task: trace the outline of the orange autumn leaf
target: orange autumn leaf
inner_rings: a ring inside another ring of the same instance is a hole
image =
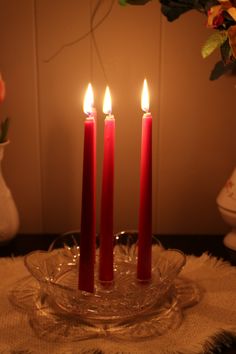
[[[220,4],[221,5],[216,5],[211,7],[208,12],[207,26],[211,28],[216,28],[221,25],[224,21],[223,11],[226,11],[236,22],[236,9],[234,6],[236,0],[218,0]]]
[[[227,10],[227,11],[234,20],[235,22],[236,20],[236,8],[234,7],[232,7]]]
[[[216,18],[220,16],[222,12],[222,6],[220,5],[215,5],[217,6],[212,6],[208,12],[207,27],[213,28],[215,27],[214,23],[215,19]]]
[[[222,10],[227,11],[234,20],[236,20],[236,12],[235,3],[236,1],[230,0],[218,0],[220,3],[222,7]]]

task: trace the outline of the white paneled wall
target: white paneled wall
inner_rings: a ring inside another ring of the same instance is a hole
[[[205,17],[192,11],[170,25],[161,14],[159,1],[153,1],[145,6],[133,6],[121,7],[116,0],[112,10],[94,33],[100,60],[89,35],[80,41],[75,41],[90,30],[90,0],[0,0],[0,17],[2,29],[0,33],[0,69],[7,84],[7,99],[0,109],[0,116],[11,115],[10,143],[4,159],[4,176],[15,198],[21,218],[21,233],[61,232],[80,228],[83,133],[84,114],[82,110],[83,98],[88,82],[92,81],[95,94],[95,105],[98,111],[97,164],[97,228],[99,232],[99,219],[103,141],[103,123],[102,102],[106,83],[110,86],[113,102],[113,111],[116,118],[115,227],[115,231],[130,228],[137,228],[139,196],[139,171],[141,124],[140,96],[143,79],[147,76],[151,97],[151,109],[154,121],[153,142],[153,232],[177,234],[182,233],[221,233],[227,230],[217,211],[215,200],[220,189],[235,166],[236,150],[236,121],[235,90],[236,77],[224,77],[214,82],[208,81],[209,73],[218,58],[218,53],[204,61],[200,55],[200,48],[210,32],[205,27]],[[95,25],[110,8],[111,0],[104,0],[95,18]],[[63,47],[57,56],[51,56]]]

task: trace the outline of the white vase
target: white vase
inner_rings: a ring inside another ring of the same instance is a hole
[[[0,243],[5,243],[13,238],[16,234],[18,230],[19,226],[19,218],[17,209],[13,198],[11,192],[7,186],[2,173],[2,160],[4,155],[4,151],[6,146],[10,141],[3,142],[5,143],[0,143]]]
[[[225,246],[235,252],[236,252],[236,168],[235,168],[223,188],[220,192],[217,198],[217,202],[218,208],[224,221],[231,226],[232,229],[230,231],[224,238],[224,242]]]

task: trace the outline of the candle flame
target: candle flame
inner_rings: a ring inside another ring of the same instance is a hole
[[[103,112],[106,114],[111,114],[112,110],[111,94],[110,93],[109,87],[107,85],[105,92],[103,104]]]
[[[85,94],[84,101],[83,109],[86,114],[89,115],[92,113],[93,109],[94,100],[94,96],[92,87],[91,83],[89,83]]]
[[[145,78],[143,85],[142,95],[141,100],[141,107],[143,111],[148,112],[149,110],[149,95],[147,81]]]

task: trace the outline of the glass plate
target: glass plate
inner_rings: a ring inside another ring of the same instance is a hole
[[[33,285],[25,286],[19,285],[12,294],[12,301],[27,310],[24,299],[31,296],[33,300],[33,307],[29,311],[32,327],[40,334],[50,336],[55,339],[58,335],[65,339],[76,340],[110,334],[122,339],[126,336],[138,339],[146,338],[150,336],[164,334],[168,329],[178,327],[182,320],[182,312],[185,307],[192,306],[199,302],[201,295],[199,288],[193,283],[178,277],[186,261],[185,255],[179,250],[167,250],[162,247],[158,240],[153,239],[152,256],[152,278],[150,282],[141,282],[136,279],[137,247],[137,233],[132,231],[123,231],[115,236],[114,257],[114,281],[108,285],[101,284],[98,278],[99,249],[97,253],[95,268],[95,290],[93,294],[78,290],[79,244],[79,232],[71,232],[61,236],[51,245],[48,252],[38,251],[28,254],[25,258],[25,264],[32,275],[31,281]]]

